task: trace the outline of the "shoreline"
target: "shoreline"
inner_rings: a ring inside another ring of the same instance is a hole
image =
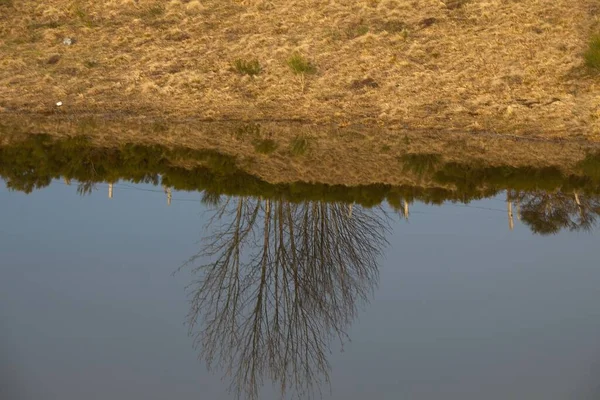
[[[309,183],[331,185],[355,186],[379,184],[397,186],[436,186],[429,176],[417,173],[406,167],[407,160],[420,162],[419,157],[424,158],[427,169],[428,159],[434,159],[436,164],[454,163],[475,168],[532,168],[536,169],[555,168],[565,175],[586,176],[578,167],[588,156],[600,153],[600,142],[594,142],[581,138],[551,138],[495,134],[393,130],[371,127],[322,125],[295,123],[258,123],[245,121],[227,122],[202,122],[198,120],[175,121],[146,118],[109,118],[88,115],[84,118],[57,116],[25,116],[21,114],[2,119],[0,123],[0,146],[5,147],[24,142],[43,133],[57,140],[83,138],[98,148],[117,149],[131,145],[185,150],[195,152],[210,152],[235,159],[236,168],[271,184]],[[179,159],[180,166],[195,165],[193,157],[186,160]]]

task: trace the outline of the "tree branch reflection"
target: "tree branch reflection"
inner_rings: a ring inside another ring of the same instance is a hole
[[[386,216],[375,210],[341,204],[312,201],[293,203],[283,200],[258,199],[246,197],[234,198],[230,197],[217,208],[209,224],[211,232],[200,252],[188,261],[196,280],[190,285],[191,307],[188,317],[189,328],[195,344],[210,367],[221,367],[231,382],[231,390],[248,398],[256,398],[265,378],[274,382],[284,394],[289,391],[298,396],[308,396],[329,381],[328,347],[332,340],[339,339],[342,343],[346,336],[345,331],[357,314],[358,307],[368,301],[378,280],[377,260],[386,244],[385,234],[388,228]]]
[[[507,198],[519,205],[521,220],[535,233],[543,235],[555,234],[564,229],[572,231],[588,231],[595,227],[597,217],[600,213],[600,198],[596,196],[590,196],[574,191],[570,193],[562,192],[551,193],[542,191],[516,191],[512,190],[507,193]]]

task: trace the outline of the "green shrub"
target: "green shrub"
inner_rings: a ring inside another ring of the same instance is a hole
[[[298,74],[306,75],[307,74],[312,74],[316,73],[316,67],[308,60],[299,53],[295,53],[286,61],[293,73]]]
[[[596,34],[598,35],[593,36],[589,43],[589,47],[584,56],[585,60],[586,66],[597,71],[600,71],[600,34]]]

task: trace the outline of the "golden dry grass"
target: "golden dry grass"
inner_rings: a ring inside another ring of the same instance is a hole
[[[60,100],[66,113],[113,113],[213,120],[300,120],[322,123],[375,125],[419,131],[475,131],[543,135],[547,137],[600,137],[600,77],[585,72],[584,55],[590,36],[598,29],[600,10],[596,0],[410,0],[302,0],[280,1],[258,0],[111,0],[96,2],[80,0],[50,0],[42,2],[17,0],[0,6],[0,112],[52,112]],[[291,72],[286,60],[296,52],[315,64],[316,74],[300,79]],[[263,70],[256,76],[239,75],[231,66],[235,59],[258,59]],[[72,47],[61,44],[64,36],[78,39]],[[376,85],[355,85],[368,79]]]

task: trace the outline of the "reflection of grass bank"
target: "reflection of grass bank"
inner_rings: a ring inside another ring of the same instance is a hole
[[[421,157],[413,155],[404,159],[405,168],[414,170],[431,183],[426,188],[406,185],[397,186],[378,184],[354,186],[332,185],[299,182],[283,184],[272,184],[244,171],[235,157],[205,150],[194,150],[182,147],[168,147],[153,145],[125,144],[118,147],[103,147],[93,144],[83,136],[55,141],[51,137],[38,135],[12,145],[0,147],[0,174],[12,189],[28,192],[49,185],[52,179],[63,177],[85,183],[116,182],[120,180],[161,184],[180,190],[203,191],[214,201],[220,194],[285,198],[293,201],[312,200],[352,202],[372,207],[386,200],[394,206],[402,199],[406,201],[420,200],[429,203],[440,203],[444,201],[468,201],[489,196],[506,189],[525,191],[547,190],[576,191],[584,193],[600,194],[600,176],[586,173],[600,170],[600,157],[590,156],[579,164],[582,175],[566,174],[557,168],[498,167],[442,161],[441,157],[428,154]]]
[[[435,172],[438,164],[453,162],[491,166],[533,167],[537,168],[556,167],[567,174],[578,173],[575,163],[584,159],[588,152],[597,150],[600,146],[584,140],[557,141],[497,135],[482,136],[458,133],[372,129],[359,126],[340,127],[288,122],[279,123],[242,121],[227,123],[205,122],[194,120],[176,121],[168,119],[122,118],[111,119],[89,116],[73,120],[62,116],[49,116],[42,118],[14,115],[0,120],[0,145],[26,140],[34,133],[49,133],[56,139],[85,135],[96,147],[113,148],[133,144],[171,148],[175,147],[209,151],[232,156],[245,171],[265,181],[279,183],[303,181],[354,186],[377,182],[396,186],[409,185],[430,186],[433,174],[427,171]],[[265,140],[271,140],[276,149],[265,157],[254,148]]]

